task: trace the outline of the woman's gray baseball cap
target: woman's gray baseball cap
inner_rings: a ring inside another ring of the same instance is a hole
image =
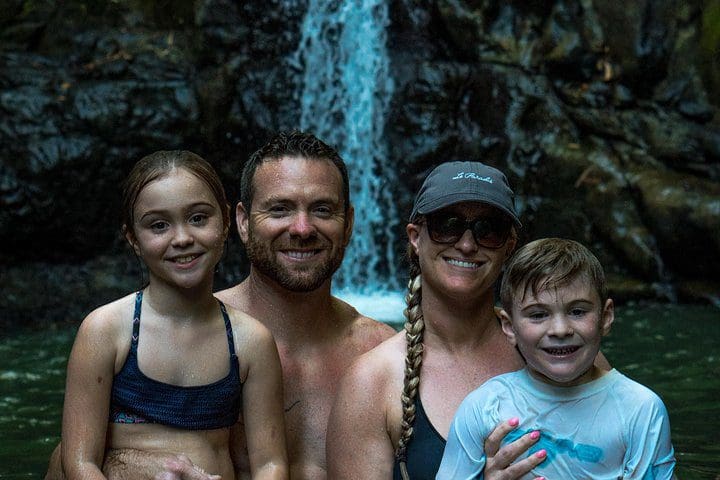
[[[479,162],[465,161],[454,161],[440,164],[429,173],[422,185],[415,199],[410,221],[414,222],[419,217],[460,202],[481,202],[496,207],[511,217],[518,229],[522,226],[515,209],[514,198],[514,193],[511,189],[504,174],[497,169]]]

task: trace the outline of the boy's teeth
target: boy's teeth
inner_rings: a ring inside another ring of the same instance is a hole
[[[197,258],[194,256],[187,256],[185,257],[181,257],[174,260],[176,261],[174,262],[183,264],[191,262],[194,258]]]
[[[575,346],[568,346],[570,347],[566,347],[546,348],[545,351],[553,355],[565,355],[570,354],[574,352],[579,348]]]

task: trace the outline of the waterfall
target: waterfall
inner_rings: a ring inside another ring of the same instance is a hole
[[[302,67],[304,74],[300,95],[301,113],[300,128],[314,134],[337,149],[348,165],[351,201],[355,208],[355,227],[343,264],[334,281],[334,292],[342,297],[357,295],[365,296],[399,289],[397,271],[400,261],[394,253],[398,246],[394,233],[400,220],[391,190],[397,179],[388,160],[387,148],[383,138],[386,115],[393,88],[386,45],[389,7],[383,0],[311,0],[302,27],[302,38],[294,61]],[[399,318],[401,309],[393,313]]]

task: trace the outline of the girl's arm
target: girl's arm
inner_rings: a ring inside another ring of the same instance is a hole
[[[104,479],[102,472],[111,391],[117,347],[111,321],[96,310],[85,319],[79,329],[68,362],[65,396],[63,409],[61,454],[63,471],[68,480],[79,478],[86,479]]]
[[[247,355],[243,356],[248,366],[247,376],[243,387],[243,420],[252,479],[289,479],[289,470],[287,457],[284,420],[282,376],[278,352],[272,335],[264,326],[253,320],[255,324],[251,336],[246,337]],[[231,452],[242,451],[242,445],[231,445]],[[235,434],[230,439],[238,439]]]

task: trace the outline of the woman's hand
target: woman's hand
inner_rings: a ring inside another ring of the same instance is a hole
[[[536,466],[546,459],[547,453],[544,449],[537,452],[527,458],[515,463],[512,463],[540,438],[540,431],[530,432],[509,444],[500,447],[502,440],[519,425],[519,419],[513,418],[505,422],[500,423],[487,438],[484,444],[484,448],[486,456],[486,464],[484,470],[484,479],[489,480],[516,480],[528,473]],[[544,477],[536,477],[535,480],[544,480]]]

